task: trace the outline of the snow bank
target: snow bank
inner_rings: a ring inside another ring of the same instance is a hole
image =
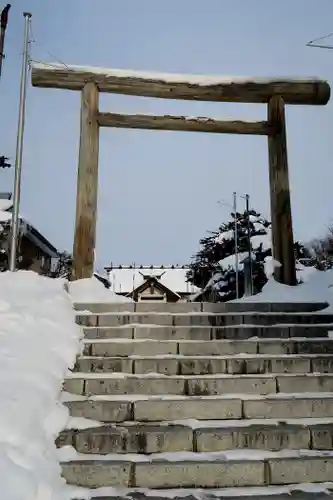
[[[1,497],[5,500],[63,500],[68,498],[68,488],[62,478],[55,445],[55,440],[58,434],[65,426],[69,417],[67,408],[58,402],[62,383],[68,370],[74,363],[80,345],[81,329],[75,324],[71,301],[64,289],[64,281],[42,277],[30,271],[20,271],[15,273],[6,272],[0,274],[0,398],[1,402],[0,421],[0,449]]]
[[[319,271],[313,267],[301,269],[300,274],[303,282],[296,286],[290,286],[279,283],[272,278],[272,273],[274,265],[279,264],[267,257],[265,264],[265,269],[269,279],[259,294],[235,300],[234,302],[244,301],[249,302],[288,302],[295,303],[299,302],[306,303],[328,302],[333,310],[333,270],[323,271]],[[325,313],[329,310],[325,308]],[[270,271],[267,270],[271,267]]]
[[[130,302],[134,302],[130,298],[118,295],[111,290],[106,288],[98,279],[94,277],[79,280],[69,283],[69,292],[73,302],[76,303],[101,303]]]

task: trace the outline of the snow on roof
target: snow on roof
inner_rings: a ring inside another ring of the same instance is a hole
[[[200,289],[186,281],[186,275],[189,269],[189,266],[140,266],[138,267],[122,266],[115,268],[106,268],[111,286],[111,290],[116,293],[129,293],[145,282],[144,276],[152,276],[157,277],[162,284],[174,292],[179,294],[186,293],[194,294]]]
[[[38,231],[32,224],[28,223],[25,219],[19,216],[22,232],[38,247],[52,258],[57,258],[59,254],[56,248],[51,244],[49,240]],[[4,199],[0,198],[0,228],[0,232],[2,232],[4,228],[1,223],[4,223],[4,226],[8,226],[9,221],[11,221],[12,217],[13,200]]]
[[[12,200],[4,199],[0,199],[0,211],[6,211],[13,207],[13,202]]]

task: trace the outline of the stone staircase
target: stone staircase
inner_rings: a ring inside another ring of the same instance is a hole
[[[124,304],[76,304],[78,323],[83,326],[85,334],[84,351],[77,361],[76,368],[64,382],[63,399],[73,417],[83,417],[92,421],[88,428],[63,430],[57,441],[57,447],[72,446],[77,453],[61,453],[63,474],[69,484],[94,489],[105,487],[134,490],[139,488],[208,490],[239,487],[278,486],[302,483],[323,483],[333,480],[333,341],[327,333],[333,328],[333,314],[324,313],[325,304],[273,304],[128,303]],[[156,492],[155,497],[163,498],[163,493]],[[116,496],[110,493],[105,499]]]

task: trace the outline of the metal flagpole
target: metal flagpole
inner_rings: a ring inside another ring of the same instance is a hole
[[[15,271],[16,267],[16,261],[19,226],[19,212],[20,202],[21,180],[24,126],[25,118],[25,107],[26,95],[27,79],[29,59],[28,54],[31,17],[32,17],[30,13],[24,11],[25,25],[24,40],[20,92],[19,116],[16,148],[15,169],[14,190],[13,201],[13,207],[11,231],[11,242],[10,263],[9,267],[10,271]]]
[[[237,195],[235,191],[233,194],[233,204],[235,220],[235,226],[234,230],[235,238],[234,237],[235,243],[235,261],[236,281],[236,297],[238,300],[239,296],[239,270],[238,249],[238,237],[237,216]]]

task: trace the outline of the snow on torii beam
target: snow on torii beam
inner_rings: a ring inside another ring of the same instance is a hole
[[[285,104],[312,105],[326,105],[330,97],[330,85],[325,81],[314,78],[291,79],[287,78],[256,79],[252,78],[227,78],[215,76],[198,76],[154,73],[50,64],[39,64],[32,65],[32,85],[38,87],[77,90],[82,92],[81,111],[81,124],[75,228],[72,279],[90,277],[93,272],[96,226],[98,173],[99,127],[136,128],[162,130],[177,130],[197,132],[266,135],[268,139],[270,195],[271,207],[273,258],[282,264],[275,272],[275,276],[278,281],[291,285],[296,284],[296,278],[290,198],[285,118]],[[117,93],[121,94],[172,99],[224,102],[253,103],[267,103],[268,114],[267,121],[259,122],[224,121],[207,118],[143,115],[129,115],[99,112],[99,92]]]
[[[91,82],[96,84],[100,92],[172,99],[227,102],[258,103],[267,103],[271,97],[277,95],[281,96],[286,104],[313,105],[326,105],[330,96],[330,85],[325,81],[313,78],[301,78],[297,79],[279,78],[228,78],[220,76],[186,75],[140,71],[99,68],[79,66],[66,66],[59,64],[34,63],[32,67],[32,85],[38,87],[74,90],[82,90],[86,83]]]

